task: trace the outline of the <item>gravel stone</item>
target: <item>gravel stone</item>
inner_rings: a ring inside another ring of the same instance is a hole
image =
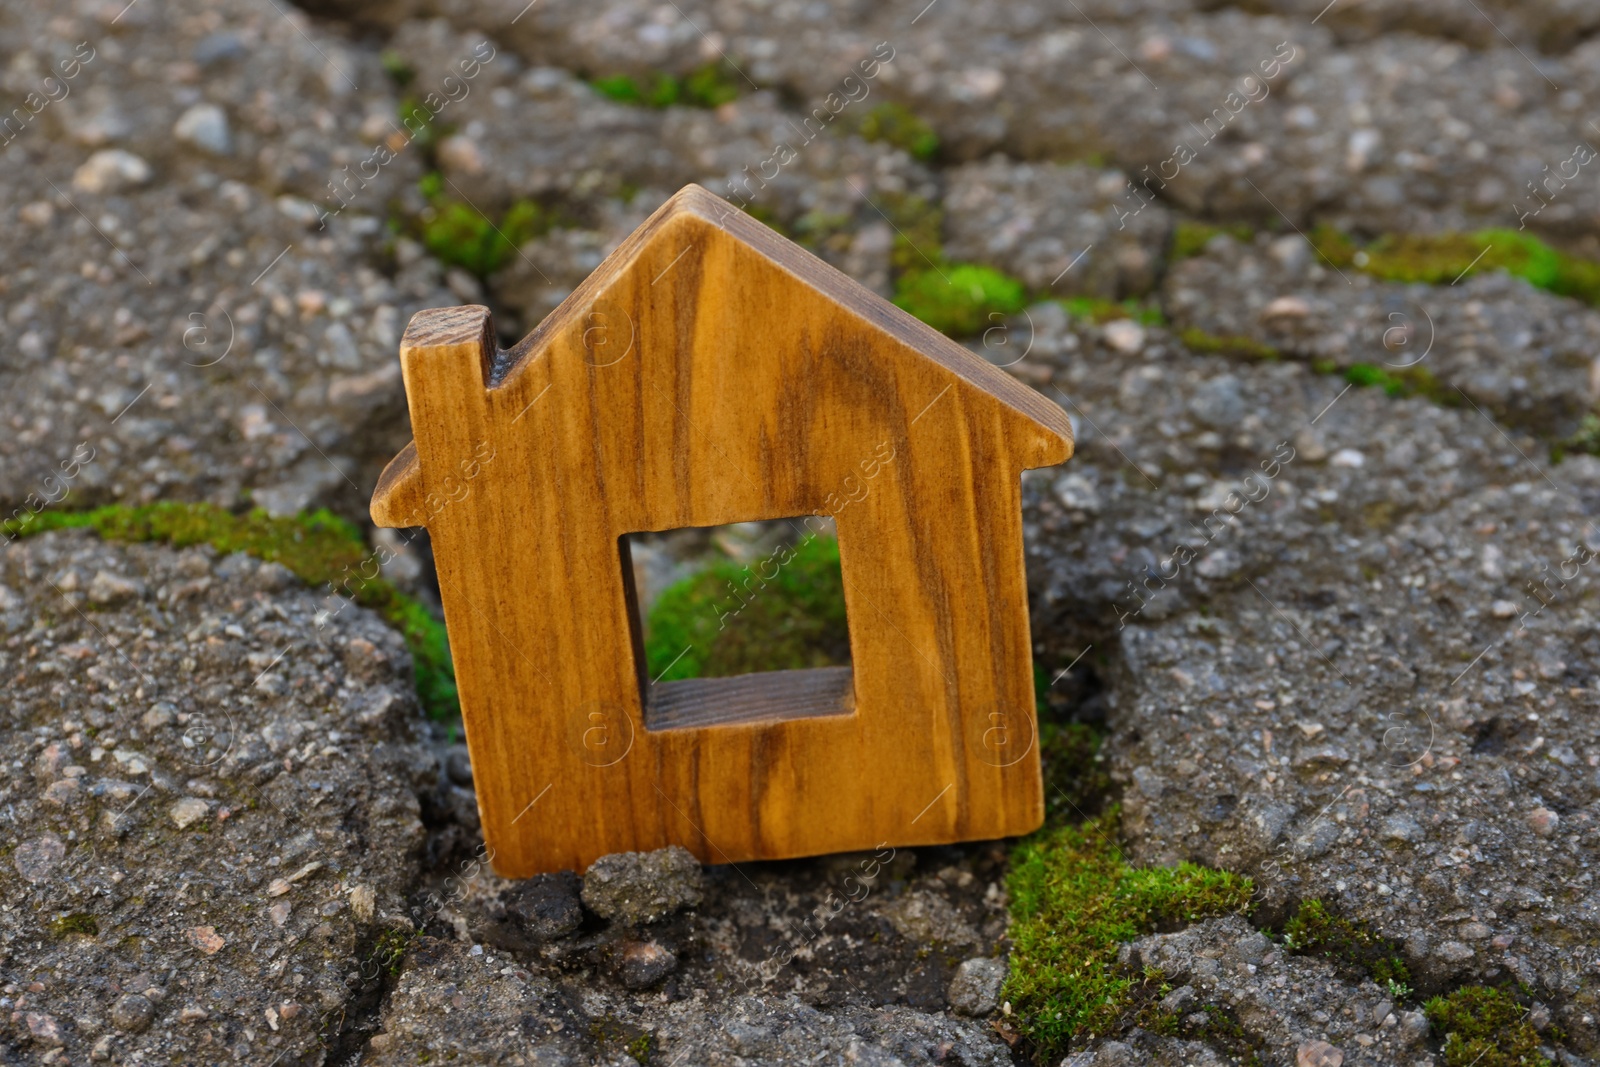
[[[155,1015],[155,1006],[148,998],[140,994],[130,993],[118,998],[111,1010],[111,1023],[119,1030],[136,1033],[141,1032],[148,1028]]]
[[[1560,823],[1560,816],[1555,812],[1543,807],[1538,807],[1528,814],[1528,825],[1538,836],[1546,838],[1553,836],[1556,832]]]
[[[656,921],[680,909],[697,905],[702,899],[703,873],[700,864],[685,848],[672,847],[645,853],[616,853],[597,859],[583,876],[582,901],[592,911],[603,918],[627,925],[638,925]]]
[[[205,817],[209,810],[209,806],[207,802],[198,798],[186,797],[173,804],[169,813],[175,826],[181,830],[185,829],[193,823]]]
[[[37,1012],[20,1013],[29,1035],[34,1041],[48,1048],[61,1047],[65,1042],[60,1023],[56,1017],[49,1014]]]
[[[107,149],[96,152],[73,173],[72,186],[76,191],[92,195],[121,192],[146,183],[153,177],[153,171],[146,161],[133,153],[118,149]]]
[[[445,755],[445,768],[450,780],[460,786],[471,787],[473,783],[473,777],[470,757],[465,745],[454,745],[449,748]]]
[[[486,910],[486,920],[475,928],[475,934],[485,942],[510,951],[531,951],[541,943],[565,937],[577,931],[583,920],[579,881],[570,871],[547,874],[508,884]]]
[[[618,974],[624,986],[631,990],[642,990],[653,986],[677,969],[678,960],[675,954],[657,942],[629,941],[621,945],[617,965]]]
[[[65,843],[54,833],[46,833],[22,843],[16,847],[12,857],[13,866],[24,879],[34,885],[48,881],[55,867],[66,855]]]
[[[1341,1067],[1344,1061],[1344,1053],[1338,1048],[1324,1041],[1314,1040],[1300,1046],[1296,1054],[1296,1067]]]
[[[1191,986],[1183,985],[1174,990],[1160,1001],[1160,1008],[1165,1013],[1176,1015],[1187,1014],[1197,1001],[1196,993]]]
[[[227,116],[221,108],[213,104],[198,104],[191,107],[180,116],[172,131],[176,138],[214,155],[225,156],[231,153],[232,141]]]
[[[975,957],[962,962],[947,991],[947,998],[953,1010],[963,1015],[981,1018],[998,1008],[1001,988],[1007,975],[1006,961],[989,957]]]

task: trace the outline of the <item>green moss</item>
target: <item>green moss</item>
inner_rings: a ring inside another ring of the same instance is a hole
[[[1494,228],[1464,233],[1386,235],[1365,244],[1348,234],[1326,224],[1313,227],[1307,236],[1323,263],[1341,270],[1357,269],[1382,280],[1403,283],[1451,284],[1464,276],[1501,269],[1545,290],[1600,306],[1600,263],[1566,254],[1524,231]],[[1220,226],[1184,221],[1176,226],[1171,253],[1174,260],[1199,255],[1213,237],[1226,232],[1241,240],[1253,239],[1253,231],[1247,226]]]
[[[1284,929],[1284,944],[1292,953],[1329,959],[1346,977],[1369,977],[1393,991],[1403,987],[1409,992],[1411,977],[1397,945],[1361,924],[1334,914],[1318,898],[1303,901]]]
[[[415,74],[414,70],[399,52],[392,50],[384,50],[380,55],[380,62],[385,73],[402,89],[408,86],[414,78]]]
[[[1281,353],[1275,347],[1247,336],[1220,336],[1211,334],[1196,327],[1186,327],[1180,331],[1179,336],[1184,345],[1194,352],[1223,355],[1247,359],[1271,361],[1281,358]]]
[[[794,221],[793,228],[793,238],[803,246],[815,252],[830,251],[837,253],[847,252],[853,240],[853,220],[849,215],[817,211],[809,211]]]
[[[59,917],[49,924],[50,933],[57,938],[63,938],[75,935],[93,937],[99,936],[98,922],[92,914],[84,913],[74,913]]]
[[[1161,326],[1165,324],[1164,315],[1157,304],[1130,298],[1119,302],[1097,297],[1072,297],[1058,301],[1070,315],[1099,324],[1119,319],[1131,319],[1145,326]]]
[[[1388,395],[1398,397],[1418,395],[1438,403],[1453,406],[1460,402],[1455,390],[1448,388],[1426,367],[1416,366],[1398,368],[1367,363],[1356,363],[1342,369],[1331,360],[1316,360],[1311,362],[1312,370],[1325,374],[1339,374],[1356,386],[1382,388]],[[1275,347],[1252,337],[1241,335],[1218,336],[1196,327],[1186,327],[1179,331],[1179,339],[1192,351],[1244,359],[1269,361],[1281,359],[1283,354]],[[1595,428],[1600,432],[1600,421]],[[1595,444],[1600,447],[1600,436]]]
[[[402,99],[398,108],[398,118],[402,126],[409,132],[412,143],[431,159],[439,141],[450,132],[449,128],[435,121],[435,113],[420,100],[407,96]]]
[[[1386,280],[1406,282],[1450,283],[1463,274],[1499,269],[1525,279],[1538,288],[1600,304],[1600,264],[1570,257],[1526,233],[1504,229],[1488,229],[1469,234],[1413,235],[1383,238],[1364,249],[1368,259],[1361,269]]]
[[[1325,264],[1342,269],[1354,265],[1354,257],[1360,249],[1350,236],[1330,226],[1319,224],[1311,229],[1307,236],[1309,241]]]
[[[1049,816],[1062,821],[1077,821],[1095,813],[1111,788],[1109,773],[1098,755],[1104,735],[1084,723],[1056,723],[1040,719],[1040,747],[1045,790],[1046,809]]]
[[[1538,1051],[1543,1042],[1528,1018],[1528,1009],[1510,991],[1486,986],[1467,986],[1443,996],[1434,997],[1425,1003],[1424,1012],[1435,1030],[1444,1033],[1443,1058],[1447,1067],[1548,1067],[1550,1061]]]
[[[1584,416],[1579,427],[1575,432],[1551,446],[1551,461],[1559,463],[1567,453],[1575,453],[1600,455],[1600,415],[1591,413]]]
[[[811,535],[798,540],[787,563],[781,553],[745,567],[731,561],[720,562],[663,590],[647,619],[646,659],[651,680],[729,676],[760,671],[841,665],[849,662],[848,635],[838,545],[833,538]]]
[[[603,1017],[591,1020],[587,1031],[592,1039],[606,1049],[619,1048],[641,1065],[647,1065],[655,1049],[655,1039],[653,1034],[608,1014]]]
[[[896,275],[895,304],[942,332],[955,337],[973,337],[997,323],[996,317],[1019,313],[1027,304],[1027,291],[1021,282],[995,269],[982,265],[947,262],[942,250],[942,209],[918,196],[885,197],[882,207],[897,232],[890,260]]]
[[[595,78],[589,83],[596,92],[616,102],[646,107],[663,108],[675,105],[714,108],[737,99],[740,94],[740,86],[732,69],[721,64],[712,63],[698,68],[682,78],[666,72],[650,72],[638,76],[619,74]]]
[[[1501,269],[1539,288],[1594,304],[1600,304],[1600,263],[1570,256],[1525,232],[1507,229],[1487,229],[1469,233],[1387,235],[1361,247],[1347,235],[1326,227],[1317,227],[1310,236],[1324,259],[1340,269],[1352,267],[1384,280],[1407,283],[1449,284],[1466,275]]]
[[[1264,1067],[1265,1046],[1251,1036],[1227,1008],[1213,1003],[1201,1004],[1181,1014],[1160,1012],[1157,1001],[1171,991],[1171,986],[1163,981],[1152,990],[1151,983],[1165,978],[1159,970],[1148,970],[1139,992],[1142,1003],[1133,1018],[1133,1024],[1159,1035],[1206,1043],[1221,1052],[1226,1062],[1245,1067]]]
[[[879,205],[890,221],[896,234],[891,251],[891,268],[899,274],[928,269],[944,260],[942,243],[943,211],[941,206],[922,197],[909,194],[891,194],[882,198]]]
[[[1222,226],[1183,220],[1177,224],[1174,231],[1171,255],[1175,261],[1200,255],[1211,240],[1218,235],[1226,234],[1243,243],[1254,241],[1255,231],[1252,227],[1242,224]]]
[[[600,77],[590,81],[591,86],[601,95],[616,102],[641,106],[664,107],[676,103],[681,93],[681,85],[676,77],[663,73],[656,73],[636,77],[623,74]]]
[[[1395,368],[1357,362],[1344,370],[1345,379],[1358,386],[1378,386],[1391,396],[1404,396],[1419,395],[1443,405],[1459,404],[1459,396],[1456,391],[1445,387],[1429,370],[1421,366]]]
[[[648,1065],[655,1046],[655,1040],[652,1034],[647,1033],[641,1035],[626,1044],[625,1052],[643,1067],[643,1065]]]
[[[398,976],[402,971],[405,956],[417,939],[421,936],[420,931],[408,931],[389,929],[380,934],[369,955],[367,963],[361,972],[375,974],[382,973],[392,978]]]
[[[428,204],[413,228],[429,252],[445,263],[459,266],[480,278],[486,278],[505,265],[525,242],[548,232],[561,221],[556,214],[529,200],[520,200],[512,204],[497,223],[469,203],[444,195],[442,178],[436,173],[429,173],[418,184]]]
[[[1026,291],[1021,282],[990,267],[974,264],[950,264],[938,269],[915,271],[902,275],[897,284],[894,303],[941,332],[954,337],[976,336],[1003,318],[1020,312],[1027,304]]]
[[[902,104],[895,102],[887,102],[869,109],[858,124],[858,132],[865,140],[886,143],[903,150],[918,160],[927,161],[936,157],[940,144],[939,137],[928,123]]]
[[[733,71],[721,64],[708,64],[690,73],[684,81],[684,93],[685,101],[695,106],[714,108],[737,99],[741,92],[740,85],[735,79]]]
[[[1184,863],[1174,868],[1131,868],[1110,836],[1116,833],[1116,808],[1079,826],[1049,827],[1024,841],[1014,852],[1007,884],[1011,899],[1011,968],[1003,994],[1013,1004],[1013,1021],[1041,1061],[1059,1059],[1073,1038],[1109,1032],[1132,1002],[1137,979],[1117,971],[1117,946],[1154,930],[1159,923],[1182,922],[1247,911],[1253,886],[1249,878]]]
[[[380,576],[366,578],[359,572],[374,569],[374,556],[366,547],[358,528],[324,509],[291,518],[274,518],[259,508],[241,516],[215,505],[165,502],[138,506],[113,505],[82,512],[46,512],[0,524],[0,532],[8,536],[26,536],[55,529],[89,528],[108,540],[138,542],[157,541],[180,547],[206,543],[224,554],[239,552],[283,565],[311,586],[328,586],[376,612],[403,634],[413,655],[419,698],[428,713],[446,720],[460,713],[445,627],[420,604]]]

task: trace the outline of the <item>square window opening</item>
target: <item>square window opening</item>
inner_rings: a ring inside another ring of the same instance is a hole
[[[854,693],[850,637],[838,543],[832,520],[819,515],[624,535],[618,541],[646,729],[658,730],[854,713]]]

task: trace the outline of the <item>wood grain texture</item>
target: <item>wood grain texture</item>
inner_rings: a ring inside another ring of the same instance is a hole
[[[646,729],[651,730],[849,714],[855,710],[852,668],[828,667],[811,669],[775,671],[729,677],[701,678],[663,682],[648,686],[644,713]]]
[[[533,332],[508,352],[495,352],[487,309],[468,307],[419,312],[402,339],[401,359],[416,441],[385,470],[371,510],[380,526],[427,525],[433,544],[486,838],[498,873],[512,877],[585,866],[604,853],[682,845],[709,863],[1004,836],[1031,831],[1043,820],[1022,543],[1020,471],[1070,456],[1070,423],[1059,408],[699,187],[688,186],[653,215]],[[851,669],[651,685],[644,679],[620,538],[629,533],[816,514],[832,515],[838,534],[853,657]]]

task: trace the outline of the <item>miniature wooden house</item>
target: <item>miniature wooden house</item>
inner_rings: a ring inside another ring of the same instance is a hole
[[[1043,821],[1021,522],[1020,472],[1064,461],[1071,453],[1071,424],[1058,407],[700,187],[689,185],[662,207],[525,339],[498,352],[486,307],[425,310],[411,319],[400,352],[415,439],[385,470],[370,509],[380,527],[427,526],[433,545],[486,840],[497,872],[510,877],[585,866],[604,853],[681,845],[710,864],[1003,836],[1031,831]],[[837,523],[852,666],[655,683],[644,672],[626,534],[831,513]]]

